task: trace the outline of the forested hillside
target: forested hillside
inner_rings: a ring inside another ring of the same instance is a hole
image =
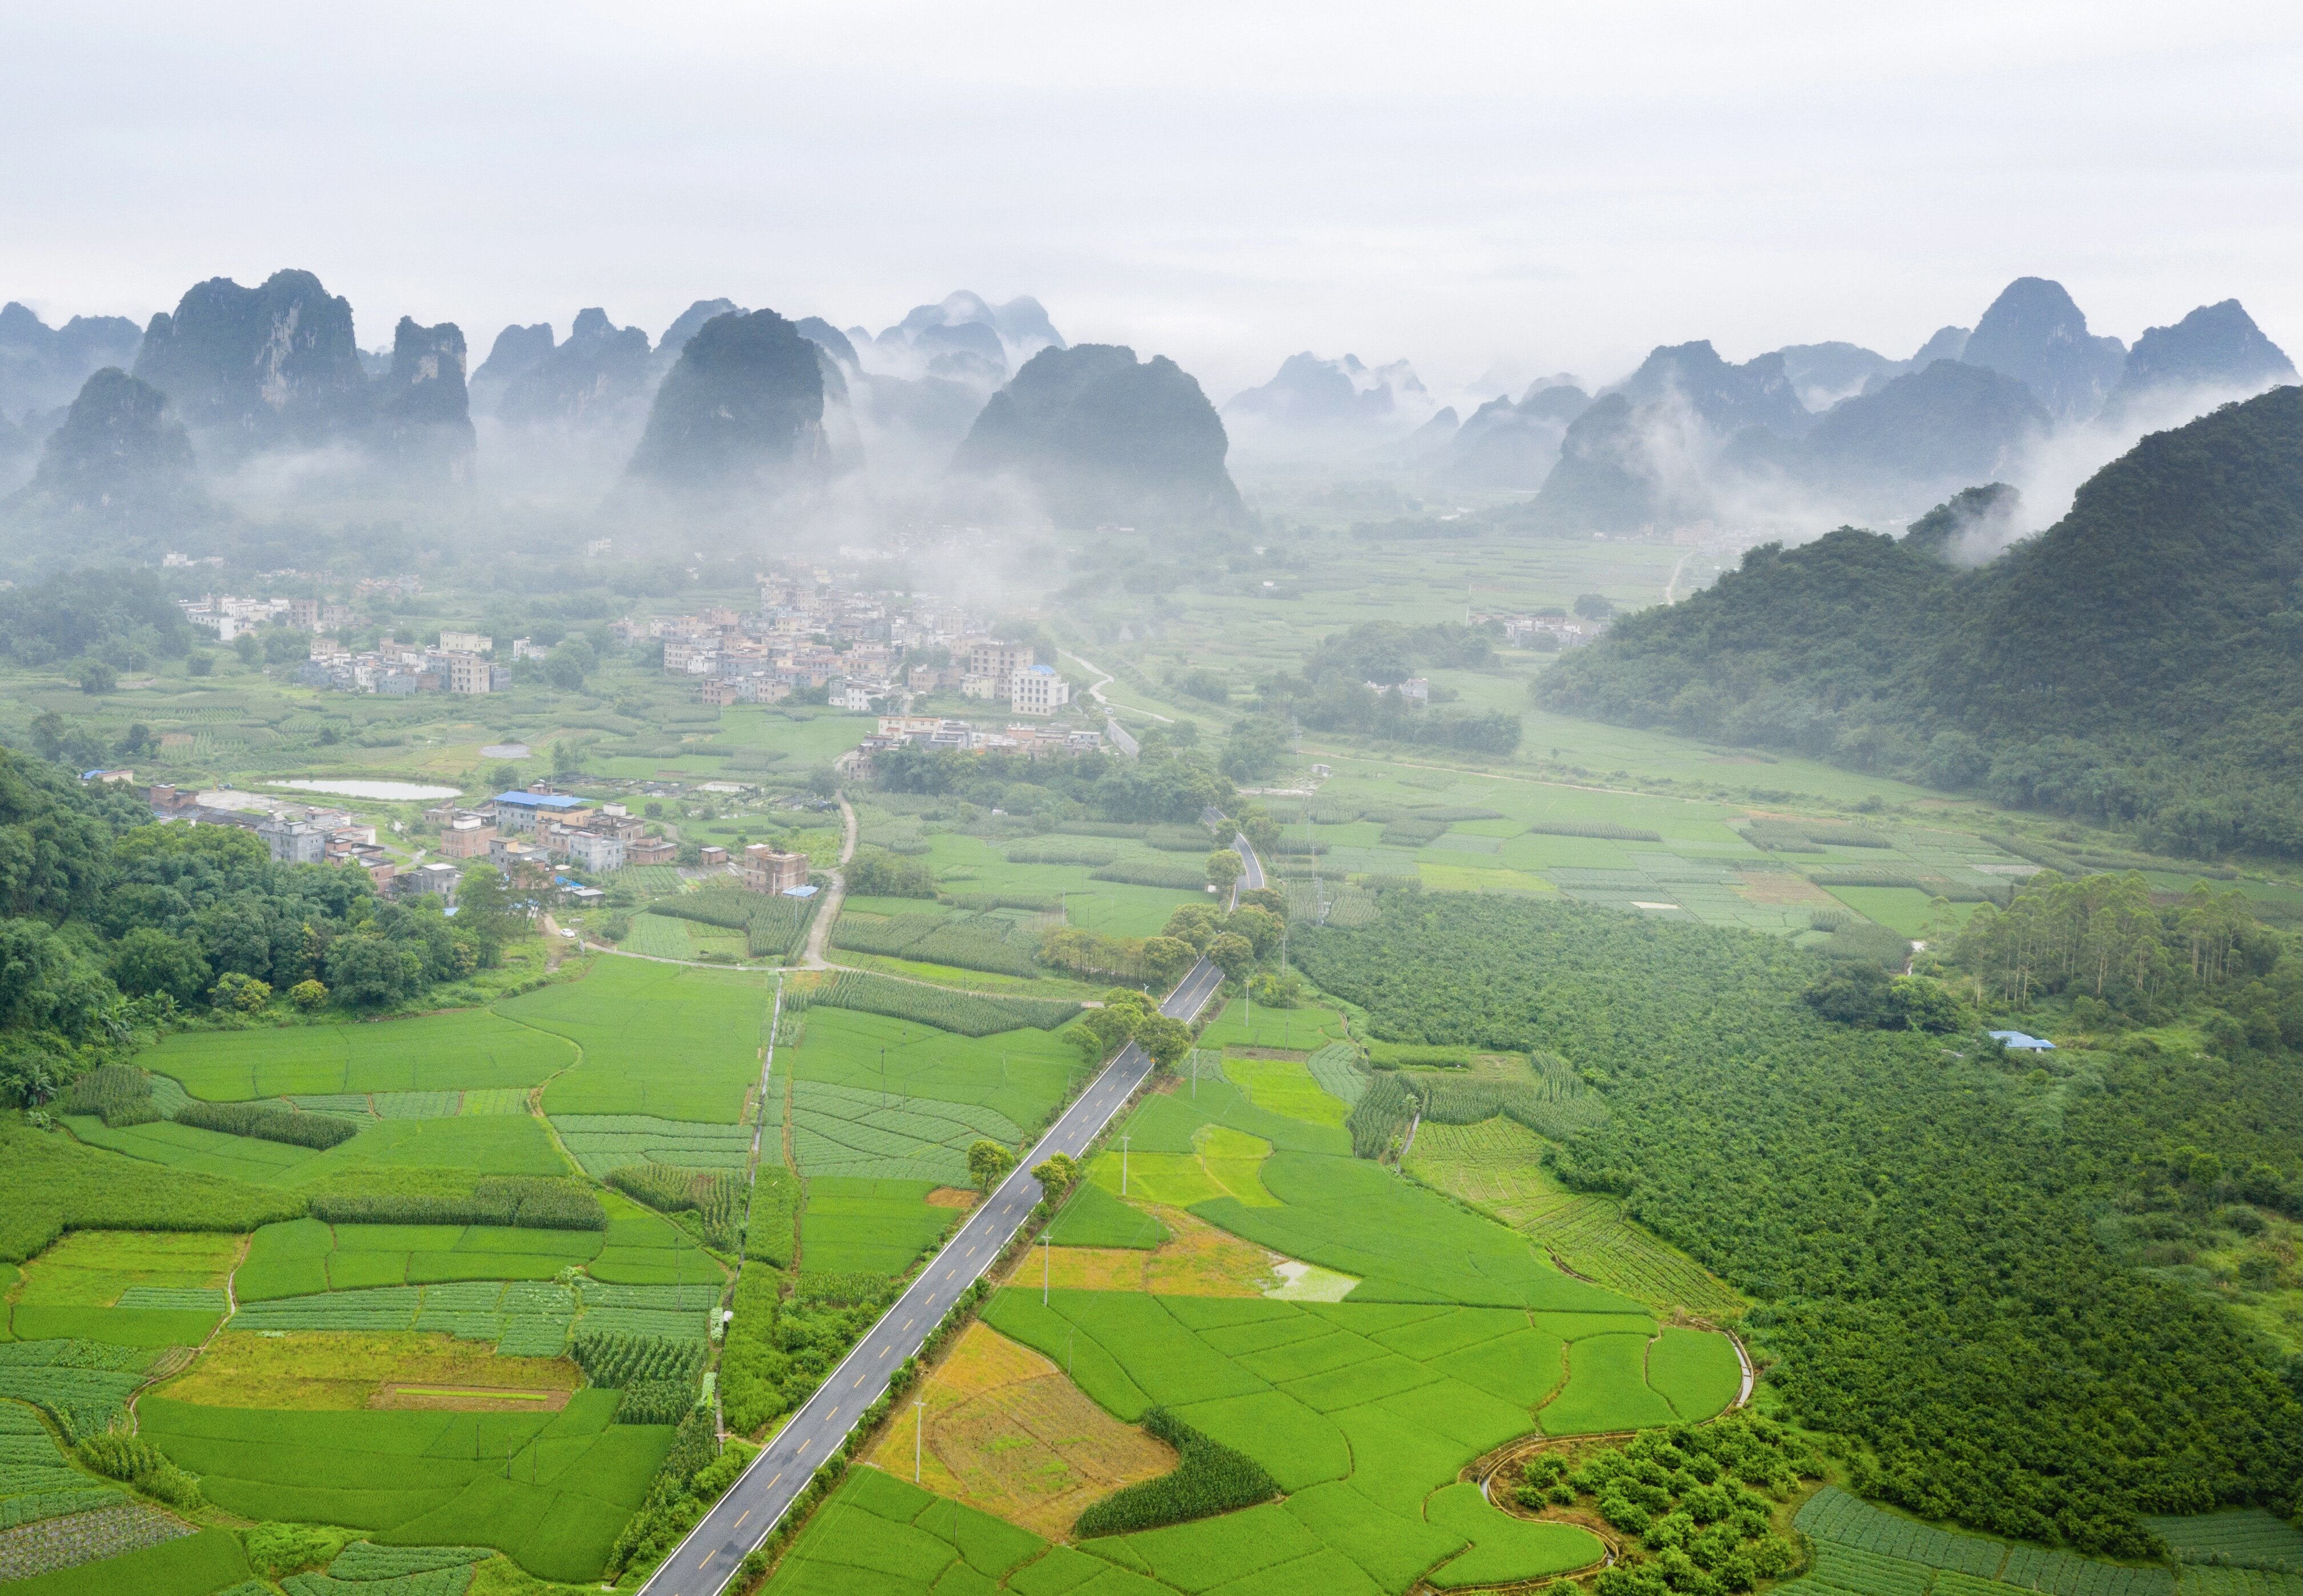
[[[411,906],[381,900],[358,866],[276,866],[253,833],[230,827],[154,824],[144,803],[115,787],[84,788],[61,768],[0,749],[0,1101],[36,1107],[93,1066],[129,1051],[176,1010],[260,1007],[276,990],[305,1007],[388,1005],[493,961],[513,918],[490,894],[496,874],[467,884],[467,911],[451,925],[431,901]]]
[[[1608,1114],[1553,1153],[1555,1172],[1572,1185],[1624,1194],[1631,1212],[1761,1304],[1751,1321],[1776,1381],[1801,1420],[1857,1441],[1851,1475],[1860,1489],[1932,1517],[2122,1555],[2148,1550],[2141,1516],[2255,1500],[2293,1513],[2303,1473],[2303,1407],[2296,1369],[2277,1370],[2223,1309],[2124,1266],[2098,1243],[2097,1222],[2114,1208],[2235,1201],[2250,1180],[2256,1200],[2303,1208],[2303,1063],[2276,1027],[2224,1026],[2204,1054],[2136,1042],[2060,1060],[2053,1071],[2005,1061],[1975,1037],[1827,1024],[1801,999],[1825,967],[1776,939],[1556,902],[1388,892],[1377,920],[1360,930],[1299,928],[1295,958],[1323,986],[1368,1008],[1378,1037],[1558,1052],[1605,1095]],[[2198,1013],[2292,970],[2298,955],[2274,941],[2268,972],[2184,989]]]
[[[1760,547],[1713,588],[1681,604],[1624,619],[1601,644],[1562,661],[1537,688],[1544,704],[1600,718],[1784,748],[2137,830],[2154,845],[2181,852],[2303,854],[2303,389],[2285,387],[2148,438],[2083,486],[2064,519],[1982,570],[1955,574],[1922,553],[1850,528],[1799,548]]]

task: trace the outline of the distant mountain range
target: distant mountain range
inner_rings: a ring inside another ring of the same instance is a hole
[[[2294,367],[2233,300],[2193,312],[2173,326],[2149,330],[2130,353],[2119,340],[2089,334],[2085,317],[2058,283],[2027,276],[2008,285],[1970,331],[1945,326],[1906,362],[1844,343],[1791,346],[1731,366],[1707,342],[1661,348],[1565,427],[1533,502],[1503,518],[1514,526],[1551,532],[1623,532],[1748,516],[1753,505],[1779,515],[1898,521],[1958,490],[2010,474],[2053,437],[2090,426],[2113,432],[2188,418],[2206,404],[2295,380]]]
[[[1521,495],[1481,515],[1504,529],[1568,536],[1728,523],[1800,530],[1843,519],[1896,525],[1965,488],[1998,480],[2036,488],[2036,461],[2102,460],[2140,434],[2296,375],[2235,300],[2204,307],[2126,345],[2096,334],[2062,286],[2036,276],[2013,281],[1969,328],[1945,325],[1904,360],[1843,342],[1793,344],[1735,363],[1702,341],[1658,347],[1623,380],[1598,388],[1562,374],[1464,407],[1441,406],[1409,363],[1300,352],[1217,411],[1172,361],[1080,358],[1034,298],[992,301],[967,290],[918,307],[879,332],[748,308],[730,297],[698,298],[655,338],[590,307],[558,338],[549,322],[503,326],[469,378],[463,331],[402,318],[388,350],[356,347],[351,307],[308,272],[289,270],[249,289],[224,277],[197,284],[141,331],[122,317],[79,317],[53,329],[19,303],[0,308],[0,494],[30,482],[76,394],[104,369],[131,375],[162,400],[161,422],[181,426],[198,469],[249,491],[376,503],[411,491],[465,490],[489,473],[499,492],[582,505],[628,480],[662,486],[688,469],[708,485],[864,473],[888,488],[933,495],[949,482],[1028,481],[1042,509],[1107,520],[1240,515],[1229,460],[1408,471],[1439,489]],[[82,432],[38,502],[50,507],[95,502],[54,487],[105,469]],[[725,318],[764,317],[743,339],[687,361],[696,338]],[[123,443],[116,504],[149,502]],[[2069,477],[2036,498],[2050,511],[2070,489]],[[813,391],[789,361],[802,352],[814,363]],[[115,388],[97,413],[126,418]]]

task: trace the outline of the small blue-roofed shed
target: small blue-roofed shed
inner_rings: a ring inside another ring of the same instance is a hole
[[[2053,1051],[2056,1045],[2050,1041],[2032,1036],[2020,1031],[2011,1030],[1996,1030],[1987,1033],[2010,1051]]]

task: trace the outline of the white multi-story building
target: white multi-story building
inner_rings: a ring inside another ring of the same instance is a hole
[[[565,838],[569,857],[589,874],[603,874],[621,868],[626,862],[627,844],[620,836],[588,831],[569,831]]]
[[[443,630],[438,646],[443,652],[484,654],[493,651],[493,638],[489,635],[468,631]]]
[[[1050,717],[1069,702],[1070,684],[1050,665],[1034,664],[1015,671],[1009,681],[1010,709],[1016,714]]]

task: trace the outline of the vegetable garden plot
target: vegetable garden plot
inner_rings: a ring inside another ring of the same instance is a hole
[[[175,1517],[139,1505],[124,1505],[84,1516],[52,1521],[11,1534],[7,1551],[0,1551],[0,1579],[11,1579],[13,1567],[37,1561],[45,1570],[9,1584],[10,1596],[115,1596],[129,1591],[139,1596],[208,1596],[251,1574],[237,1535],[225,1528],[196,1532]]]
[[[1044,929],[1056,923],[1051,917],[1027,917],[996,913],[940,915],[904,914],[880,919],[843,914],[831,939],[835,948],[960,968],[1033,978],[1041,972],[1034,956]]]
[[[181,1032],[172,1034],[140,1058],[148,1068],[178,1078],[196,1099],[234,1101],[300,1094],[436,1090],[462,1087],[527,1087],[541,1083],[576,1060],[569,1043],[485,1009],[467,1009],[366,1024],[299,1026],[233,1032]]]
[[[1695,1263],[1625,1219],[1613,1199],[1573,1194],[1563,1187],[1540,1162],[1548,1144],[1537,1133],[1513,1120],[1499,1118],[1463,1126],[1423,1122],[1406,1167],[1410,1175],[1523,1232],[1575,1272],[1655,1307],[1679,1306],[1709,1315],[1734,1315],[1742,1311],[1741,1298]]]
[[[967,1150],[974,1140],[988,1138],[1009,1149],[1022,1142],[1023,1133],[1014,1121],[989,1108],[935,1099],[891,1097],[866,1090],[803,1079],[794,1084],[792,1101],[792,1154],[803,1175],[921,1180],[949,1186],[968,1185]]]
[[[0,1401],[0,1530],[65,1514],[89,1510],[123,1500],[123,1492],[72,1466],[30,1406],[16,1401]]]
[[[67,1339],[0,1343],[0,1398],[11,1398],[39,1408],[57,1423],[68,1440],[74,1441],[109,1428],[123,1411],[128,1397],[138,1388],[156,1355],[148,1350],[97,1342]]]
[[[2178,1562],[2189,1564],[2213,1562],[2303,1575],[2303,1530],[2259,1507],[2184,1516],[2153,1516],[2144,1519],[2147,1526],[2166,1541]]]
[[[2303,1596],[2303,1574],[2283,1573],[2245,1566],[2214,1566],[2187,1563],[2179,1573],[2178,1596]]]
[[[1320,1088],[1343,1103],[1347,1110],[1356,1105],[1368,1085],[1368,1073],[1359,1059],[1357,1049],[1348,1042],[1330,1043],[1313,1052],[1306,1062],[1310,1074]]]
[[[740,1170],[748,1163],[752,1128],[742,1125],[719,1125],[663,1119],[640,1115],[557,1115],[550,1119],[553,1131],[586,1174],[597,1178],[616,1169],[651,1161],[691,1169]]]

